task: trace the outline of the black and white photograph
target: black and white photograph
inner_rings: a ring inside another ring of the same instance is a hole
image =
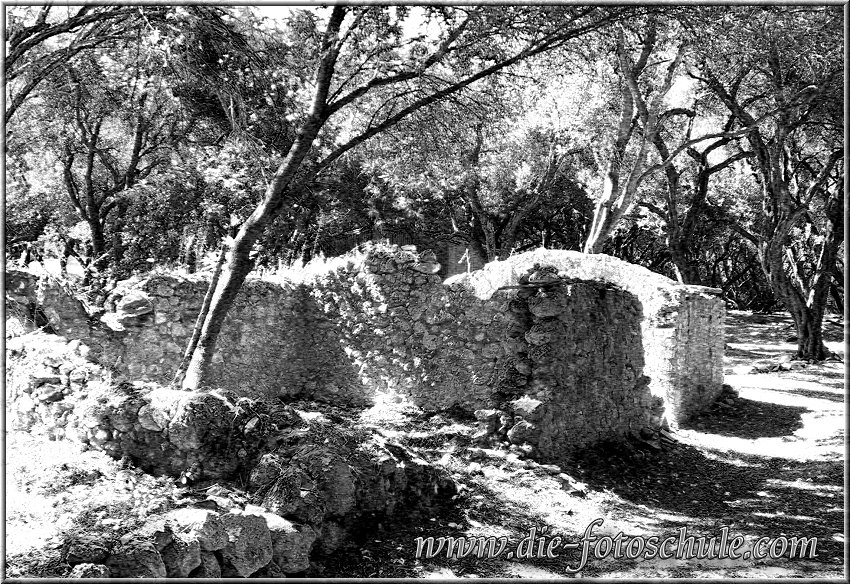
[[[62,579],[561,579],[646,580],[673,579],[846,580],[846,483],[845,2],[464,4],[453,2],[57,2],[4,0],[4,506],[3,580]]]

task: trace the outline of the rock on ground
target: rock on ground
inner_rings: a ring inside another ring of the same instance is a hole
[[[134,538],[120,546],[110,555],[106,562],[112,577],[119,578],[166,578],[166,567],[154,544],[149,541]]]
[[[222,551],[223,558],[230,564],[241,577],[248,577],[269,563],[272,559],[272,542],[270,533],[264,518],[254,515],[247,515],[235,512],[231,512],[222,516],[223,523],[228,536],[229,541]]]
[[[166,568],[166,575],[170,578],[183,578],[188,577],[191,572],[201,564],[200,547],[198,540],[191,536],[184,534],[176,534],[172,542],[165,547],[161,552],[161,556]]]
[[[228,535],[223,522],[219,515],[210,509],[186,508],[173,510],[167,514],[167,519],[172,522],[177,531],[196,539],[199,544],[200,550],[209,551],[221,550],[228,542]]]

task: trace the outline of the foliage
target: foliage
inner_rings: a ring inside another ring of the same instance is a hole
[[[235,262],[267,269],[342,251],[370,237],[399,233],[429,240],[442,237],[463,238],[491,259],[537,246],[605,250],[682,280],[721,287],[729,302],[769,308],[783,292],[762,241],[782,241],[782,270],[802,298],[840,295],[843,218],[841,54],[840,11],[822,7],[706,7],[460,6],[293,8],[274,20],[255,8],[189,5],[137,7],[14,7],[9,13],[7,68],[7,251],[17,258],[26,247],[63,258],[75,255],[103,280],[166,265],[197,269],[228,241]],[[765,197],[774,163],[786,166],[790,199]],[[787,155],[759,153],[756,133],[765,145],[782,144]],[[793,206],[793,220],[781,223],[776,208]]]

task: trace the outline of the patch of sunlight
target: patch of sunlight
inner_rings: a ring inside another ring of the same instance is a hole
[[[830,460],[835,458],[837,450],[835,446],[814,444],[799,437],[790,438],[786,437],[777,437],[750,439],[712,434],[702,434],[702,437],[696,436],[696,432],[688,430],[692,440],[703,443],[710,440],[710,447],[717,451],[733,451],[737,454],[755,456],[763,458],[780,458],[801,461]],[[684,436],[685,432],[680,430],[679,434]]]
[[[383,423],[398,424],[406,422],[407,418],[420,412],[420,409],[403,396],[384,392],[379,392],[374,397],[374,405],[361,413],[359,418],[362,423],[383,424]]]
[[[429,432],[427,433],[429,436],[435,434],[445,434],[449,435],[462,434],[466,434],[470,433],[471,426],[463,424],[458,423],[454,423],[449,425],[436,428],[433,432]]]
[[[843,492],[843,486],[837,485],[831,485],[815,484],[799,479],[792,481],[768,478],[765,482],[772,486],[796,488],[800,490],[819,491],[824,491]]]
[[[751,343],[732,342],[727,343],[730,349],[735,350],[744,351],[764,356],[765,358],[777,356],[778,351],[770,345],[771,348],[766,348],[766,346],[763,342],[759,343]],[[753,332],[752,335],[756,335],[761,333]]]
[[[384,438],[389,439],[397,439],[405,433],[403,431],[383,428],[379,430],[378,434]]]
[[[715,452],[708,450],[702,450],[702,454],[705,458],[733,466],[744,468],[753,467],[760,467],[761,465],[744,461],[738,458],[734,458],[726,456],[722,456]]]
[[[792,388],[773,387],[772,390],[776,391],[787,392],[792,394],[796,391],[801,390],[806,391],[802,384],[809,383],[806,379],[807,376],[805,371],[796,371],[794,372],[782,372],[780,378],[789,380],[789,382],[793,382]],[[832,386],[825,383],[818,383],[818,388],[816,391],[826,394],[843,397],[845,392],[843,387],[838,386],[836,381]]]
[[[22,554],[44,548],[51,539],[58,534],[58,526],[56,522],[50,519],[54,512],[51,502],[44,498],[23,491],[12,481],[7,481],[6,502],[6,515],[7,527],[10,522],[14,524],[14,537],[6,537],[6,556]]]
[[[186,397],[186,391],[166,386],[155,385],[150,392],[146,396],[153,408],[160,409],[167,408],[174,405]]]
[[[824,344],[829,350],[843,357],[845,350],[845,344],[841,341],[835,342],[831,342],[825,341]]]
[[[307,412],[293,408],[293,411],[306,422],[314,422],[327,423],[331,421],[321,412]]]
[[[813,398],[798,394],[790,395],[784,392],[793,392],[794,390],[825,391],[829,392],[829,388],[823,384],[815,382],[789,378],[774,374],[752,374],[750,375],[726,375],[723,381],[739,391],[740,397],[752,400],[785,405],[808,407],[812,409],[843,409],[842,405],[828,400]],[[780,393],[771,390],[779,390],[784,393]]]
[[[804,426],[795,431],[794,435],[804,439],[815,440],[831,438],[837,435],[842,437],[846,421],[842,418],[837,416],[826,416],[822,414],[814,413],[807,413],[800,416]]]
[[[687,524],[692,524],[699,521],[698,519],[684,515],[680,514],[676,514],[659,512],[654,512],[654,517],[655,517],[661,520],[678,523]]]
[[[491,493],[493,498],[505,509],[517,509],[522,516],[534,512],[534,519],[543,522],[562,534],[583,533],[587,525],[600,516],[606,519],[606,523],[611,524],[611,519],[604,509],[610,505],[610,496],[606,494],[602,496],[591,493],[584,500],[570,495],[563,489],[559,481],[549,476],[542,476],[531,482],[516,480],[516,473],[487,465],[481,469],[486,479],[486,487]]]

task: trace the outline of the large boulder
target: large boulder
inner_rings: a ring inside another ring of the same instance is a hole
[[[280,455],[269,453],[262,456],[257,465],[250,473],[249,481],[252,488],[261,488],[275,481],[284,471],[284,463]]]
[[[525,443],[535,444],[539,440],[540,432],[539,427],[524,420],[519,420],[507,433],[508,440],[513,444],[517,444],[517,445]]]
[[[167,518],[174,526],[175,531],[197,540],[200,550],[207,551],[215,551],[224,548],[228,542],[228,533],[225,528],[224,523],[218,513],[208,509],[190,508],[183,508],[171,511],[167,514]]]
[[[188,577],[191,572],[201,564],[201,550],[198,540],[194,537],[181,533],[177,533],[173,538],[172,542],[166,546],[161,552],[161,556],[166,568],[166,575],[170,578],[183,578]]]
[[[222,556],[238,574],[241,577],[247,577],[253,574],[266,565],[272,560],[272,543],[271,536],[264,517],[232,511],[222,516],[223,523],[228,536],[228,542],[222,550]]]
[[[222,577],[221,567],[213,552],[207,551],[200,551],[200,564],[188,577],[199,579],[217,579]]]
[[[545,407],[542,401],[527,396],[523,396],[509,403],[515,415],[519,416],[524,420],[533,424],[537,424],[541,422],[545,414]]]
[[[64,561],[73,566],[79,564],[98,564],[104,562],[109,555],[109,548],[102,538],[88,535],[77,535],[67,546],[64,556]]]
[[[316,482],[325,511],[326,516],[333,515],[342,516],[354,509],[356,501],[356,486],[351,467],[342,456],[329,450],[319,449],[311,449],[303,458],[299,457],[299,461],[304,467],[310,469],[311,476]]]
[[[116,316],[118,321],[123,324],[134,324],[139,321],[135,320],[142,316],[153,312],[153,303],[151,299],[145,292],[135,290],[128,293],[120,299],[116,305]]]
[[[145,525],[133,532],[129,537],[135,537],[149,541],[156,547],[157,551],[162,552],[165,547],[172,543],[174,537],[174,533],[172,524],[167,518],[162,516],[155,516],[147,521]]]
[[[110,570],[111,576],[117,578],[164,578],[167,574],[165,565],[160,554],[152,542],[138,538],[131,538],[114,550],[106,561],[106,565]]]
[[[270,533],[273,547],[272,556],[273,561],[282,572],[288,574],[302,572],[309,568],[309,555],[318,534],[309,526],[296,524],[273,513],[265,512],[260,508],[248,506],[244,513],[262,517],[265,521]]]

